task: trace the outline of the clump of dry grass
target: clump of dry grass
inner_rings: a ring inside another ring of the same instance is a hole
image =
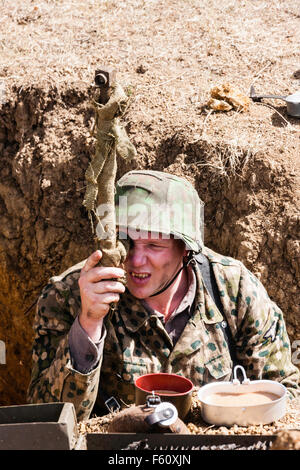
[[[197,163],[197,166],[202,168],[207,167],[209,170],[211,181],[229,181],[233,178],[243,176],[243,171],[253,154],[253,149],[246,149],[246,150],[235,145],[227,146],[223,146],[219,148],[212,149],[210,153],[206,156],[207,162],[201,162]]]
[[[209,176],[211,181],[228,182],[234,178],[243,178],[248,165],[260,149],[259,140],[260,142],[259,134],[257,134],[250,145],[247,140],[243,143],[243,135],[238,135],[225,143],[225,141],[217,143],[209,140],[206,144],[206,149],[201,159],[195,164],[199,168],[207,168]]]

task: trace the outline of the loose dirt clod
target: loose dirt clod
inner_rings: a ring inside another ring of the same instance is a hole
[[[233,87],[229,84],[224,84],[222,85],[213,87],[210,91],[211,98],[209,100],[207,104],[208,107],[216,111],[228,111],[234,109],[238,111],[245,111],[249,108],[250,102],[250,98]]]

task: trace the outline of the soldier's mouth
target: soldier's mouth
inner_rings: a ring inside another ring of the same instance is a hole
[[[139,283],[140,284],[146,282],[151,276],[151,274],[147,273],[140,273],[132,271],[129,272],[131,278],[135,283]]]
[[[149,273],[139,273],[131,271],[130,273],[133,277],[140,278],[147,278],[151,276]]]

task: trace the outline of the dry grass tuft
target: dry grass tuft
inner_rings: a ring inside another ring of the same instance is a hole
[[[259,149],[253,145],[253,146],[247,148],[239,145],[238,141],[234,141],[226,145],[224,144],[220,146],[211,146],[209,151],[205,155],[205,162],[201,161],[197,162],[196,165],[201,168],[208,168],[211,181],[223,181],[228,182],[232,179],[237,177],[239,178],[243,178],[245,168],[246,170],[248,164]]]

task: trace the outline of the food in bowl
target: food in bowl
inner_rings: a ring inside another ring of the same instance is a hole
[[[241,406],[258,405],[262,404],[269,403],[280,398],[277,394],[265,391],[255,391],[257,392],[239,393],[219,392],[213,393],[207,396],[206,401],[207,403],[212,404],[226,406]]]

